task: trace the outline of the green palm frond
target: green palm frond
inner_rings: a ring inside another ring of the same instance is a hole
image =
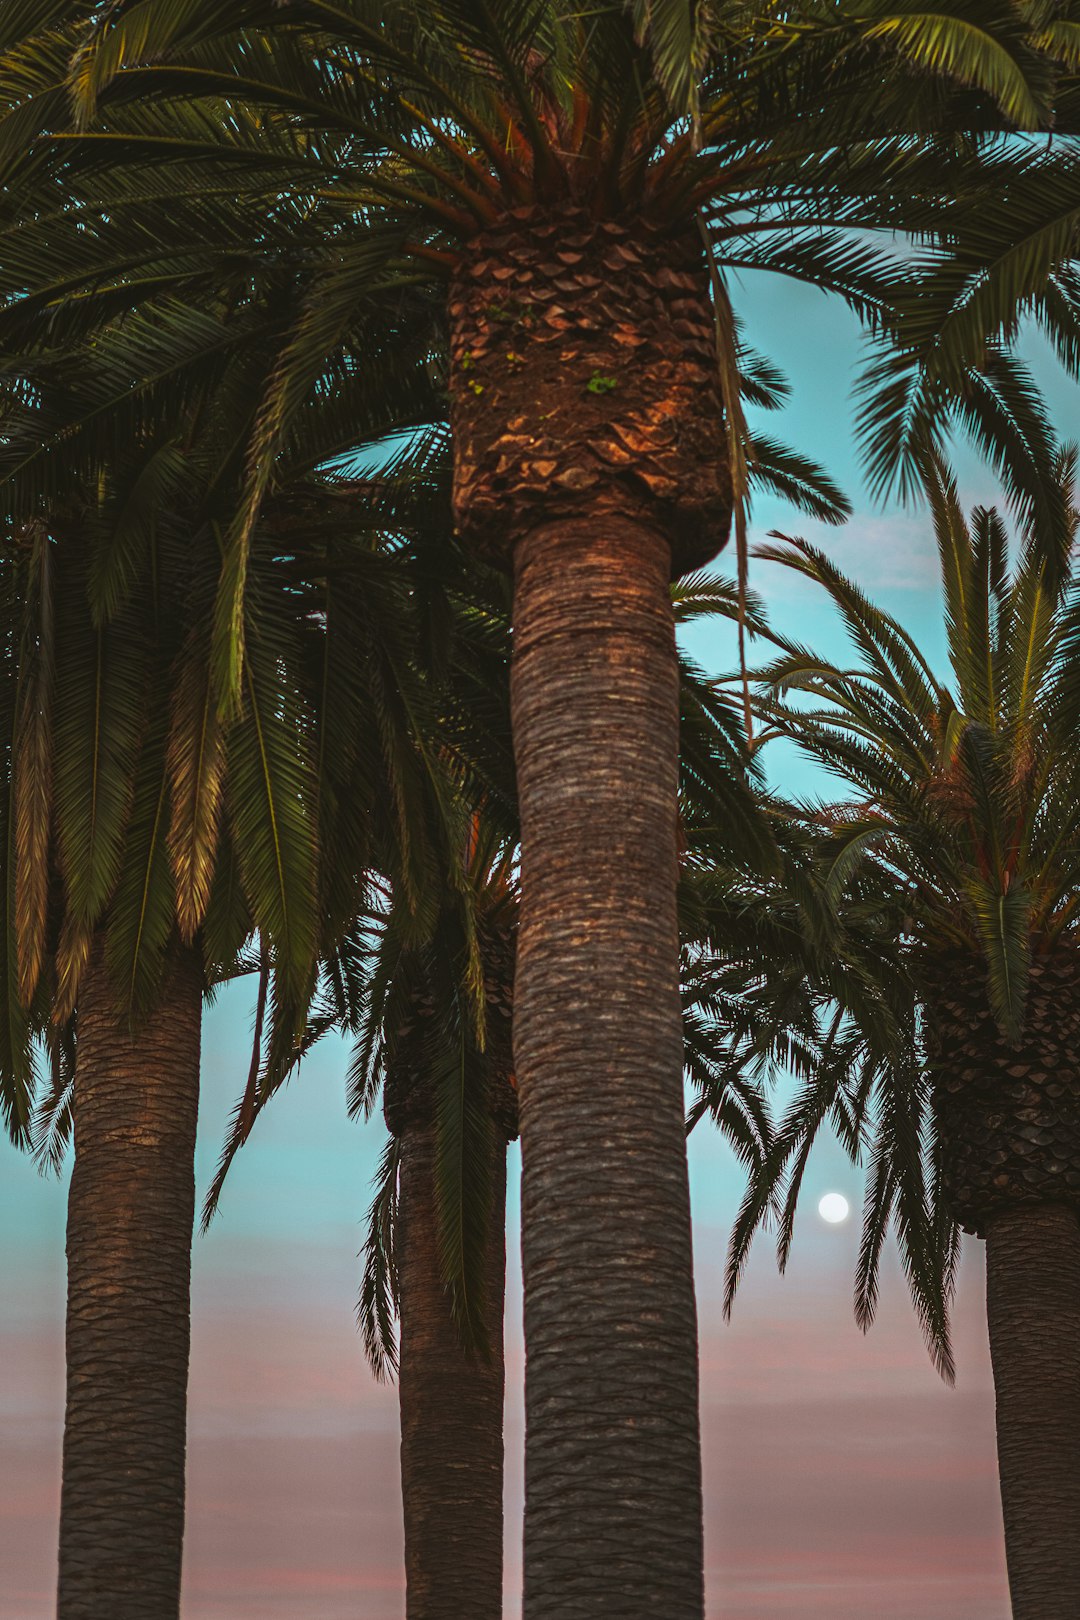
[[[94,629],[83,616],[78,598],[86,588],[77,574],[58,605],[54,753],[55,802],[58,851],[70,915],[82,929],[97,925],[119,878],[124,854],[124,837],[131,805],[132,783],[146,719],[147,663],[143,628],[130,613],[103,629]]]
[[[24,641],[20,657],[14,733],[12,737],[11,789],[14,830],[15,943],[18,962],[19,994],[24,1005],[30,1006],[43,967],[49,898],[53,783],[53,709],[56,651],[54,626],[52,541],[42,524],[32,530]]]
[[[941,567],[950,679],[936,675],[910,637],[813,548],[796,541],[765,548],[769,560],[794,569],[828,593],[854,645],[852,667],[834,664],[805,648],[789,646],[760,675],[758,711],[773,733],[792,739],[845,786],[846,799],[807,805],[795,814],[809,840],[807,874],[834,917],[830,971],[819,948],[797,973],[811,1014],[796,1065],[803,1081],[753,1174],[732,1238],[725,1295],[729,1308],[756,1230],[775,1217],[780,1263],[788,1259],[800,1183],[816,1139],[828,1123],[852,1157],[869,1165],[862,1241],[856,1273],[856,1318],[866,1328],[875,1316],[880,1259],[891,1228],[925,1338],[941,1375],[953,1378],[949,1317],[960,1235],[945,1195],[932,1097],[925,1009],[944,960],[958,949],[985,973],[988,1005],[1008,1041],[1022,1036],[1032,956],[1073,935],[1079,870],[1076,835],[1075,583],[1054,574],[1040,521],[1030,514],[1014,538],[996,509],[977,508],[965,519],[951,472],[937,457],[926,465],[927,489]],[[1071,454],[1053,446],[1058,508],[1074,526]]]
[[[669,229],[704,220],[718,290],[743,268],[769,269],[844,296],[889,349],[870,379],[865,428],[873,476],[911,479],[944,422],[961,422],[1014,483],[1016,500],[1037,503],[1045,444],[1036,401],[1003,350],[1025,310],[1048,323],[1069,366],[1079,353],[1070,279],[1075,169],[1067,152],[1000,138],[1005,129],[1047,130],[1071,91],[1068,25],[1004,1],[944,0],[931,12],[898,5],[808,0],[794,16],[678,0],[607,0],[584,18],[542,0],[395,7],[392,18],[359,2],[265,14],[240,0],[217,8],[123,0],[106,8],[50,6],[36,29],[22,14],[10,27],[11,72],[0,105],[0,157],[24,164],[0,221],[7,299],[0,313],[0,347],[37,350],[37,366],[62,364],[63,346],[122,317],[128,374],[94,384],[67,455],[111,415],[175,395],[192,366],[252,338],[257,408],[242,449],[243,495],[229,516],[216,611],[215,682],[225,708],[239,702],[249,554],[257,514],[328,370],[348,349],[370,368],[367,397],[377,399],[379,358],[357,344],[366,309],[398,307],[393,353],[438,350],[442,281],[466,238],[510,208],[586,194],[600,212],[638,211]],[[134,486],[94,585],[103,605],[114,602],[144,544],[155,491],[173,487],[177,448],[166,436]],[[746,345],[725,292],[720,298],[735,471],[748,447],[738,401],[775,406],[784,380]],[[756,480],[830,521],[844,510],[839,493],[804,462],[757,435]],[[29,450],[35,478],[45,485],[47,462]]]
[[[51,1024],[45,1038],[48,1063],[48,1084],[36,1100],[29,1132],[30,1151],[43,1174],[59,1175],[72,1140],[76,1043],[74,1026],[71,1022],[60,1027]]]
[[[153,1007],[166,954],[176,926],[176,895],[167,849],[169,783],[166,768],[165,717],[160,713],[149,720],[134,779],[130,816],[125,832],[124,859],[106,925],[106,960],[114,982],[122,988],[124,1003],[138,1019]]]
[[[314,780],[311,723],[300,697],[301,684],[280,678],[281,645],[272,650],[252,641],[244,668],[244,702],[229,731],[227,809],[253,919],[273,946],[282,983],[305,1000],[315,971],[317,945],[316,890],[317,853],[312,808]]]
[[[852,515],[849,499],[830,476],[807,457],[766,435],[754,432],[747,443],[748,481],[751,490],[763,489],[785,500],[796,509],[819,521],[834,525],[842,524]]]
[[[397,1352],[398,1276],[395,1244],[397,1185],[400,1156],[400,1140],[391,1136],[386,1143],[375,1178],[375,1192],[368,1214],[368,1232],[364,1252],[365,1263],[358,1307],[358,1321],[368,1361],[377,1379],[388,1380],[396,1374],[398,1362]]]
[[[1017,8],[1006,0],[954,0],[953,4],[917,10],[893,5],[867,6],[858,32],[867,44],[883,44],[918,71],[944,75],[958,83],[985,93],[1011,124],[1024,129],[1038,126],[1044,105],[1032,80],[1033,69],[1037,70]]]
[[[218,713],[208,667],[209,646],[204,626],[196,626],[185,650],[175,684],[167,754],[169,786],[168,852],[176,888],[176,915],[182,937],[191,941],[206,916],[216,867],[227,749],[225,730]]]

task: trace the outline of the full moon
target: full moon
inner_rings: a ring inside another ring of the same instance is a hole
[[[823,1220],[830,1224],[837,1224],[843,1222],[849,1215],[850,1207],[847,1199],[841,1193],[831,1192],[824,1195],[819,1202],[818,1211]]]

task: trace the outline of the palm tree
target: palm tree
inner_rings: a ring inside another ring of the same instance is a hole
[[[369,1111],[382,1076],[385,1119],[391,1135],[372,1208],[360,1313],[369,1353],[377,1373],[395,1364],[393,1321],[397,1319],[409,1620],[450,1620],[467,1607],[470,1614],[497,1616],[502,1612],[502,1462],[504,1239],[507,1141],[517,1134],[518,1108],[509,1039],[518,900],[507,852],[494,859],[475,819],[471,867],[477,889],[476,924],[485,998],[484,1049],[478,1051],[469,1010],[469,950],[457,916],[444,911],[434,937],[420,950],[402,950],[391,917],[382,933],[380,961],[364,1000],[347,1021],[358,1039],[352,1107]],[[682,672],[681,808],[686,851],[681,911],[684,928],[696,925],[695,880],[708,848],[714,870],[719,847],[733,865],[769,863],[773,845],[748,785],[737,719],[684,661]],[[767,1136],[758,1099],[730,1075],[722,1119],[740,1150],[759,1162]],[[721,582],[702,580],[677,593],[677,611],[684,620],[704,612],[736,613],[735,597]]]
[[[399,356],[390,405],[370,386],[375,324],[359,318],[349,339],[366,364],[361,377],[346,352],[329,367],[329,385],[318,385],[278,472],[290,484],[288,500],[277,496],[267,511],[270,545],[283,574],[258,586],[260,601],[283,596],[300,622],[325,622],[330,657],[317,634],[302,659],[312,714],[320,686],[320,838],[338,860],[343,838],[356,867],[359,829],[379,802],[368,771],[364,782],[349,774],[378,752],[382,739],[357,729],[364,707],[392,702],[418,644],[416,628],[391,659],[385,631],[402,616],[392,588],[379,615],[377,559],[358,548],[349,528],[399,537],[405,532],[422,568],[409,585],[418,600],[437,595],[451,553],[443,489],[444,441],[437,424],[376,477],[304,484],[319,459],[362,457],[350,440],[375,408],[383,434],[416,425],[431,399],[399,373],[411,333],[398,301],[394,334]],[[50,432],[42,438],[39,419],[12,425],[13,473],[22,500],[54,499],[58,478],[49,443],[64,445],[59,488],[77,472],[86,479],[118,436],[149,442],[133,486],[144,503],[173,496],[175,426],[170,391],[217,388],[226,405],[211,417],[206,437],[214,443],[224,413],[242,406],[245,381],[266,346],[269,312],[253,297],[230,317],[240,329],[235,335],[206,299],[191,295],[199,316],[198,343],[153,346],[162,311],[147,309],[115,321],[94,339],[93,364],[72,358],[70,343],[52,354],[41,344],[19,363],[33,390],[71,376],[63,412],[54,396]],[[467,675],[468,698],[440,728],[440,748],[452,747],[460,764],[467,751],[483,764],[484,791],[507,797],[506,726],[490,696],[505,678],[505,631],[498,631],[494,648]],[[779,490],[820,517],[836,521],[846,508],[834,486],[804,459],[760,436],[751,446],[749,477]],[[255,1110],[297,1056],[286,1023],[285,1038],[274,1040],[261,1076],[256,1062],[226,1159],[251,1128]],[[355,902],[352,881],[325,880],[317,900],[327,939],[337,938]],[[775,368],[740,346],[745,391],[759,404],[779,404],[784,388]],[[399,837],[400,855],[390,861],[403,893],[414,893],[431,875],[415,865],[422,840]],[[44,1141],[57,1152],[67,1116],[60,1092],[42,1112]],[[123,530],[125,567],[147,537],[138,527],[140,508],[133,497],[135,516]],[[349,666],[371,641],[374,624],[387,668]],[[301,593],[299,566],[330,594],[315,600]],[[117,570],[108,550],[118,551],[111,535],[99,573],[108,580]],[[497,737],[482,735],[478,699]],[[265,1005],[273,963],[265,963],[261,995]],[[215,963],[215,974],[232,971],[223,950]],[[692,704],[689,737],[701,726]],[[270,1002],[279,1014],[289,999],[278,996]],[[179,307],[172,294],[168,314],[176,321]],[[474,622],[492,612],[466,609]],[[149,381],[138,372],[152,358]]]
[[[989,25],[972,25],[967,4],[950,4],[931,29],[884,9],[809,4],[805,28],[782,14],[758,22],[684,4],[602,5],[586,17],[555,4],[311,5],[283,7],[269,23],[239,0],[208,19],[158,1],[131,0],[93,18],[72,75],[87,133],[57,142],[36,138],[16,200],[55,182],[80,214],[38,208],[12,232],[16,327],[75,281],[97,283],[77,320],[118,294],[101,265],[156,288],[199,275],[188,211],[177,234],[137,167],[145,152],[204,176],[176,193],[201,204],[195,240],[217,250],[256,216],[258,249],[268,266],[307,246],[319,268],[264,394],[243,506],[227,535],[216,624],[216,672],[225,701],[241,694],[248,550],[279,442],[370,286],[442,279],[449,336],[455,515],[462,535],[514,573],[513,721],[523,839],[515,1051],[521,1094],[528,1413],[525,1614],[702,1614],[703,1594],[695,1316],[682,1111],[677,919],[677,673],[668,580],[717,552],[746,479],[727,269],[767,267],[838,291],[885,326],[895,267],[864,243],[867,231],[960,232],[964,200],[986,217],[1006,175],[1058,173],[1058,156],[992,151],[985,166],[966,134],[1045,124],[1056,85],[1041,51],[1063,47],[1035,10],[1005,5]],[[7,135],[60,127],[74,23],[63,16],[29,69]],[[1022,296],[1037,295],[1069,245],[1013,257],[1007,289],[976,333],[956,322],[963,383]],[[1039,426],[1005,352],[993,350],[994,381],[968,410],[983,434]],[[940,415],[953,379],[936,351],[929,387]]]
[[[856,862],[824,838],[819,812],[772,797],[768,805],[782,862],[772,877],[709,868],[700,878],[702,914],[694,953],[684,973],[685,1019],[696,1097],[688,1118],[691,1129],[707,1115],[728,1130],[732,1082],[743,1076],[758,1092],[781,1071],[799,1081],[799,1092],[775,1132],[767,1121],[757,1135],[770,1146],[743,1154],[752,1174],[732,1235],[725,1279],[725,1315],[730,1313],[754,1235],[767,1218],[776,1218],[778,1267],[788,1265],[802,1180],[818,1132],[828,1122],[856,1164],[869,1138],[876,1172],[856,1278],[855,1313],[865,1331],[875,1316],[879,1253],[891,1218],[911,1296],[935,1366],[948,1383],[956,1376],[948,1322],[958,1235],[922,1154],[927,1097],[914,1058],[918,1020],[908,956],[903,945],[904,913],[877,866]]]
[[[211,693],[209,623],[221,555],[212,497],[235,452],[236,387],[246,368],[203,384],[197,408],[157,430],[147,413],[125,456],[116,446],[82,444],[46,487],[22,472],[43,411],[80,413],[56,388],[9,395],[5,419],[7,566],[4,645],[14,699],[4,800],[13,834],[4,882],[12,897],[5,1091],[14,1128],[55,1161],[74,1120],[76,1154],[69,1205],[68,1393],[61,1523],[60,1614],[177,1615],[183,1518],[188,1312],[202,988],[231,970],[254,929],[273,985],[268,1042],[279,1064],[300,1035],[319,950],[336,938],[361,902],[369,821],[396,817],[409,860],[404,893],[436,857],[423,817],[438,821],[439,796],[418,734],[426,701],[404,657],[412,639],[408,587],[399,566],[372,551],[363,504],[304,469],[305,443],[294,446],[290,480],[260,519],[248,612],[252,641],[241,704],[223,719]],[[53,1082],[32,1121],[29,1034],[44,1031],[55,1054]],[[100,336],[81,376],[91,392],[136,337],[130,329]],[[376,396],[369,422],[381,432],[386,397]]]
[[[368,1114],[382,1089],[391,1137],[380,1174],[360,1312],[366,1344],[377,1374],[399,1370],[407,1610],[411,1620],[435,1620],[464,1612],[492,1618],[502,1613],[504,1322],[506,1144],[517,1132],[510,1038],[516,899],[511,873],[514,821],[506,682],[505,595],[501,581],[477,579],[474,567],[454,577],[452,543],[443,535],[440,571],[455,586],[446,600],[455,621],[447,638],[448,669],[432,668],[420,636],[414,652],[438,698],[432,737],[457,796],[484,800],[484,813],[461,821],[466,859],[448,870],[428,869],[421,893],[409,895],[407,852],[395,847],[403,830],[383,823],[370,843],[370,900],[325,959],[303,1039],[283,1063],[253,1064],[249,1091],[237,1106],[203,1216],[208,1223],[217,1208],[232,1160],[248,1138],[259,1114],[314,1043],[332,1026],[349,1032],[357,1043],[348,1085],[350,1112]],[[422,551],[424,527],[449,513],[444,483],[397,500]],[[386,502],[369,503],[386,522]],[[392,1318],[400,1322],[400,1354]]]
[[[96,626],[86,606],[88,533],[95,513],[73,502],[68,513],[35,524],[9,564],[6,678],[27,694],[14,723],[5,791],[15,832],[4,871],[16,957],[7,985],[8,1002],[33,1009],[39,1030],[53,1020],[55,1102],[72,1101],[77,1149],[68,1207],[68,1385],[61,1522],[61,1613],[89,1614],[105,1600],[117,1614],[175,1613],[180,1574],[190,1258],[204,953],[202,938],[180,936],[165,841],[168,715],[166,669],[183,651],[178,624],[154,633],[154,615],[123,612]],[[29,571],[39,576],[39,590],[19,591]]]
[[[389,1132],[372,1205],[359,1315],[369,1358],[378,1377],[399,1371],[407,1610],[411,1620],[502,1614],[503,1323],[506,1144],[517,1132],[517,1104],[509,1042],[517,897],[512,877],[512,785],[497,762],[508,753],[508,717],[497,697],[504,686],[509,626],[495,577],[472,568],[460,576],[451,595],[459,615],[452,682],[442,687],[441,747],[453,759],[453,773],[483,795],[484,813],[472,816],[468,890],[443,896],[430,935],[418,939],[411,917],[401,927],[391,890],[325,969],[303,1051],[332,1024],[347,1030],[357,1043],[348,1084],[351,1113],[369,1115],[381,1091]],[[774,845],[746,777],[737,707],[682,660],[681,809],[685,851],[680,903],[682,929],[691,935],[701,928],[704,873],[715,883],[721,849],[731,874],[770,865]],[[726,1078],[719,1116],[739,1151],[757,1164],[768,1133],[757,1092],[732,1071]],[[262,1073],[246,1120],[241,1102],[207,1201],[206,1219],[215,1211],[232,1159],[285,1076]],[[677,616],[684,622],[707,613],[737,616],[737,594],[722,581],[705,577],[686,582],[674,592]],[[826,480],[804,463],[798,494],[815,512],[836,520],[844,509]],[[478,966],[485,987],[481,1018],[475,1000]],[[693,1046],[687,1056],[693,1074],[706,1059]],[[443,569],[454,550],[445,536],[439,546]],[[485,728],[470,724],[479,697]],[[757,478],[776,471],[764,462],[752,468]],[[755,603],[751,623],[764,629]]]
[[[403,950],[392,917],[384,932],[367,1015],[353,1021],[361,1040],[353,1070],[353,1109],[370,1104],[371,1086],[384,1070],[383,1107],[390,1140],[373,1209],[361,1311],[367,1346],[378,1370],[382,1358],[394,1358],[399,1385],[407,1608],[410,1620],[447,1620],[464,1612],[495,1620],[503,1605],[503,1451],[506,1144],[517,1135],[517,1105],[510,1037],[517,903],[506,855],[491,866],[476,853],[470,863],[476,894],[476,943],[483,974],[483,1016],[479,1028],[469,988],[471,951],[453,911],[444,910],[432,940],[420,949]],[[399,1321],[396,1355],[390,1322]]]
[[[841,1119],[852,1151],[867,1143],[872,1154],[856,1309],[865,1326],[873,1316],[878,1253],[891,1218],[936,1258],[942,1298],[948,1297],[961,1229],[986,1242],[988,1327],[997,1399],[998,1452],[1010,1583],[1015,1620],[1063,1620],[1080,1606],[1080,1382],[1074,1350],[1080,1317],[1080,1085],[1073,1053],[1077,1020],[1080,788],[1077,582],[1065,554],[1053,570],[1035,533],[1022,532],[1018,560],[1010,569],[1007,526],[996,509],[977,508],[966,522],[951,478],[935,463],[929,487],[943,582],[951,683],[938,680],[912,638],[804,541],[786,541],[766,553],[826,588],[859,654],[854,669],[839,669],[802,648],[791,649],[766,671],[762,713],[855,791],[851,800],[815,811],[830,884],[893,972],[875,976],[894,1015],[891,1042],[851,1017],[781,1125],[771,1161],[749,1194],[734,1241],[734,1278],[752,1233],[794,1154],[787,1235],[802,1166],[819,1125],[831,1114]],[[1061,457],[1062,490],[1071,503],[1074,457]]]

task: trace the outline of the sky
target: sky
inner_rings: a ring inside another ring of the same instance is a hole
[[[730,1150],[706,1123],[689,1144],[701,1339],[708,1620],[1009,1620],[994,1454],[993,1396],[985,1331],[982,1244],[967,1241],[955,1310],[956,1388],[948,1389],[932,1370],[892,1251],[886,1256],[879,1319],[865,1337],[854,1324],[851,1301],[863,1176],[831,1141],[810,1162],[788,1273],[780,1279],[767,1239],[757,1245],[730,1324],[721,1319],[723,1255],[744,1178]],[[328,1039],[262,1118],[231,1173],[218,1221],[195,1245],[184,1620],[401,1620],[404,1611],[395,1389],[373,1382],[354,1326],[364,1217],[384,1127],[349,1123],[344,1112],[345,1047]],[[46,1181],[5,1142],[0,1149],[0,1620],[44,1620],[53,1613],[63,1396],[64,1218],[66,1179]],[[824,530],[768,500],[754,510],[754,537],[774,527],[816,538],[941,661],[942,646],[932,539],[920,513],[872,507],[859,480],[848,396],[858,357],[857,329],[844,310],[820,295],[761,277],[735,289],[752,340],[783,365],[795,385],[791,405],[768,426],[823,462],[852,497],[856,513],[844,532]],[[228,1112],[246,1077],[253,999],[246,985],[232,985],[205,1017],[197,1178],[201,1195],[212,1175]],[[516,1148],[512,1150],[508,1243],[506,1620],[519,1620],[523,1426]],[[779,627],[833,654],[843,646],[828,612],[793,575],[756,563],[751,577]],[[1033,341],[1028,345],[1066,438],[1077,432],[1077,396]],[[733,649],[712,627],[689,630],[689,649],[711,671],[730,669]],[[993,479],[968,456],[959,461],[965,497],[993,500]],[[815,1212],[824,1191],[845,1193],[856,1217],[827,1227]],[[787,791],[813,786],[788,756],[774,770]]]

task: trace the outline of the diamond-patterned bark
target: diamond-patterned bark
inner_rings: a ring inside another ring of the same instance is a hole
[[[1033,962],[1025,1032],[1018,1046],[1010,1045],[1002,1036],[989,1006],[983,963],[973,956],[953,955],[936,962],[935,985],[928,1002],[927,1035],[947,1192],[956,1218],[965,1230],[983,1237],[991,1214],[1021,1204],[1050,1203],[1080,1205],[1080,952],[1068,945]]]
[[[451,288],[451,417],[455,447],[454,510],[460,533],[493,561],[508,566],[514,540],[537,523],[557,521],[561,513],[624,513],[661,530],[671,542],[673,576],[706,564],[727,542],[731,515],[731,493],[707,271],[699,238],[662,235],[640,219],[598,221],[576,208],[559,213],[523,208],[472,240]]]

